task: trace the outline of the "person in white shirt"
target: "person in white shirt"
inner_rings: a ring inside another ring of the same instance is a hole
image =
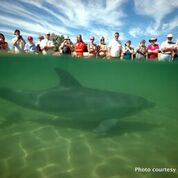
[[[26,42],[25,41],[21,35],[20,34],[20,30],[16,29],[14,32],[14,34],[16,37],[12,39],[12,43],[14,51],[14,53],[17,53],[15,54],[19,53],[23,53],[24,51],[24,47]]]
[[[117,31],[114,35],[114,39],[111,40],[108,46],[108,56],[112,58],[120,58],[121,56],[122,49],[122,45],[119,39],[119,34]]]
[[[44,36],[46,37],[40,42],[40,47],[42,51],[42,54],[45,55],[52,54],[53,52],[54,45],[52,40],[50,40],[50,33],[48,33]]]
[[[173,36],[172,34],[168,34],[167,36],[167,40],[162,43],[161,46],[161,56],[159,60],[166,61],[172,61],[177,50],[176,44],[172,41],[173,37]]]

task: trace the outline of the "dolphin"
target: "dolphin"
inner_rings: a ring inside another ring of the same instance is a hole
[[[96,123],[95,129],[93,128],[94,132],[99,133],[105,133],[115,126],[119,119],[139,112],[144,109],[150,108],[154,106],[154,103],[140,96],[137,96],[120,92],[107,91],[89,88],[82,86],[79,81],[74,78],[70,73],[63,69],[59,68],[54,69],[60,80],[59,84],[55,87],[49,89],[37,91],[24,91],[18,90],[16,91],[9,88],[0,88],[0,97],[7,100],[15,103],[24,107],[34,109],[45,112],[60,116],[64,116],[65,120],[75,119],[81,123],[81,121],[85,122],[85,120]]]

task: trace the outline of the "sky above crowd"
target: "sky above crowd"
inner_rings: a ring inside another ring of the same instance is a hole
[[[174,36],[174,41],[176,41],[178,37],[178,1],[172,0],[94,0],[14,0],[0,0],[0,32],[5,34],[7,41],[10,42],[13,37],[13,33],[15,29],[20,29],[25,39],[30,35],[37,39],[39,35],[42,35],[48,32],[66,36],[69,36],[75,43],[77,34],[82,34],[84,42],[89,42],[90,36],[95,36],[97,42],[101,36],[105,37],[107,43],[112,39],[114,34],[116,31],[120,33],[120,39],[123,44],[128,40],[132,41],[133,46],[137,45],[141,39],[149,40],[149,38],[154,37],[158,38],[158,42],[160,43],[165,40],[167,34],[171,32]]]

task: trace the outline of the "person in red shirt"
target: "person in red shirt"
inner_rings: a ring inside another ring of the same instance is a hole
[[[83,57],[83,53],[86,47],[85,43],[83,42],[82,37],[83,36],[79,35],[77,37],[77,41],[75,45],[75,48],[76,56],[81,57]]]
[[[148,59],[155,60],[153,59],[158,59],[159,48],[158,44],[156,44],[157,39],[156,38],[152,38],[149,40],[150,44],[149,43],[147,50],[148,48]]]

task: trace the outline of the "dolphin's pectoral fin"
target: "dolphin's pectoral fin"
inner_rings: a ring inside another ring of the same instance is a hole
[[[81,87],[81,84],[68,72],[64,70],[59,68],[55,68],[56,73],[57,73],[60,78],[60,86],[73,88],[74,87]]]
[[[105,120],[100,123],[93,131],[95,132],[93,133],[102,134],[103,135],[107,133],[105,132],[107,132],[117,124],[118,120],[119,119],[107,119],[109,120]]]

